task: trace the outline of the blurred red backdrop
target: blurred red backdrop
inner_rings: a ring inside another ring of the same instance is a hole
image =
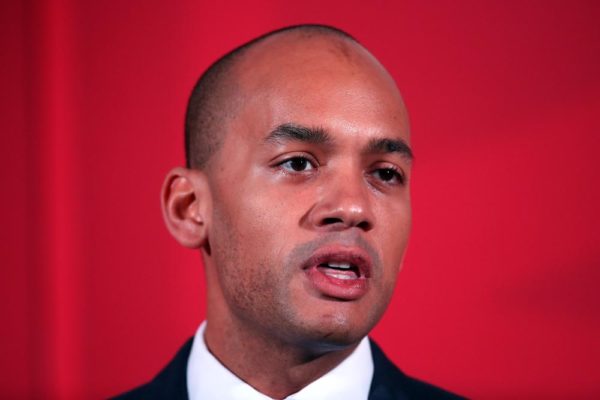
[[[199,254],[179,247],[163,228],[157,195],[165,172],[183,162],[182,122],[187,95],[199,74],[217,57],[248,39],[283,25],[307,22],[334,24],[356,36],[382,61],[396,78],[411,112],[416,163],[413,189],[414,231],[394,301],[373,335],[404,371],[474,398],[600,398],[600,312],[599,180],[600,164],[600,3],[593,1],[371,1],[237,2],[226,4],[190,0],[77,2],[73,0],[4,1],[0,11],[2,49],[2,210],[2,355],[0,363],[0,398],[104,398],[150,379],[194,331],[204,314],[203,275]]]

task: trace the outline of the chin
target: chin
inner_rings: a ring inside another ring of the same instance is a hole
[[[333,313],[329,314],[321,315],[310,323],[304,324],[301,330],[305,340],[310,346],[321,351],[330,351],[343,349],[358,344],[370,331],[376,322],[376,320],[372,322],[367,318],[361,318],[357,319],[355,314],[350,317],[341,313]]]

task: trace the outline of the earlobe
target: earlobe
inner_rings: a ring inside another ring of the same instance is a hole
[[[206,176],[200,171],[178,167],[169,172],[164,182],[161,193],[161,203],[163,215],[167,228],[176,240],[185,247],[194,248],[200,248],[206,245],[208,238],[207,229],[211,197]]]

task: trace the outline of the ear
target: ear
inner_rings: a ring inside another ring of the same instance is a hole
[[[208,244],[208,237],[207,230],[209,212],[211,208],[211,199],[210,190],[206,176],[200,171],[178,167],[169,172],[164,182],[161,193],[161,202],[163,215],[167,228],[175,239],[185,247],[194,248],[200,248]]]

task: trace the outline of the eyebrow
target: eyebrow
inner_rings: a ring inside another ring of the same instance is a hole
[[[415,159],[411,148],[405,141],[401,139],[380,138],[376,138],[370,140],[366,148],[366,153],[397,153],[411,162]]]
[[[274,128],[264,140],[266,142],[284,143],[291,141],[296,141],[317,144],[331,144],[335,141],[322,127],[307,127],[292,123],[284,123]],[[403,139],[379,138],[375,138],[370,140],[365,148],[364,153],[379,153],[383,154],[390,153],[397,153],[412,163],[414,157],[413,152],[408,144]]]
[[[316,144],[328,144],[334,142],[330,136],[323,128],[317,127],[307,127],[289,123],[278,125],[278,126],[270,132],[270,134],[265,138],[265,142],[280,142],[297,141]]]

